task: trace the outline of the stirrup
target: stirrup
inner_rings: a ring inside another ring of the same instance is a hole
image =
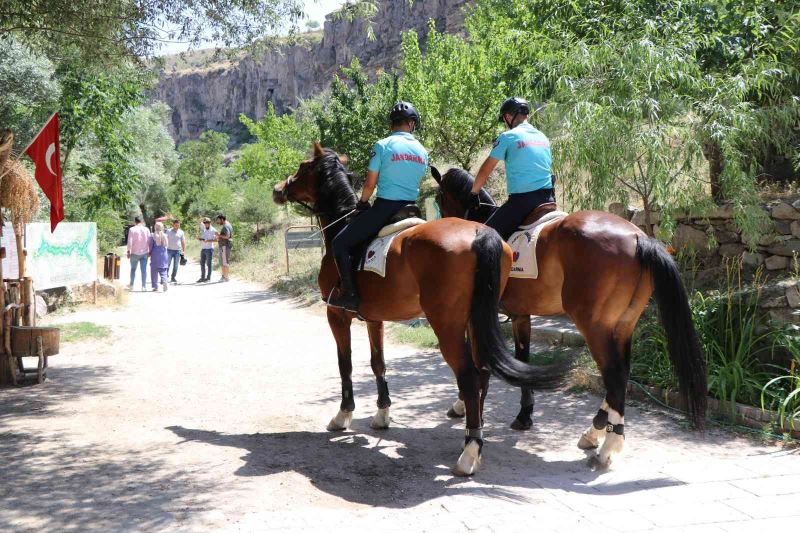
[[[357,294],[353,293],[348,294],[344,292],[339,288],[334,296],[334,291],[331,292],[326,303],[331,307],[340,308],[354,313],[358,313],[358,305],[361,304]],[[353,304],[349,306],[346,304]]]

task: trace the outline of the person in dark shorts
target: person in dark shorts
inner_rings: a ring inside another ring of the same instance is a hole
[[[231,255],[233,232],[232,225],[226,219],[225,214],[219,214],[216,219],[218,225],[220,225],[220,229],[217,236],[218,244],[219,259],[221,268],[221,277],[220,281],[225,282],[229,281],[229,264]]]
[[[480,168],[471,191],[470,208],[474,209],[480,207],[479,192],[500,160],[504,160],[509,199],[486,221],[486,225],[494,228],[505,241],[515,232],[531,211],[545,203],[555,202],[553,179],[551,168],[552,160],[549,139],[540,131],[528,122],[529,108],[528,102],[522,98],[514,97],[508,99],[502,104],[498,119],[505,124],[508,129],[495,140],[492,151]]]

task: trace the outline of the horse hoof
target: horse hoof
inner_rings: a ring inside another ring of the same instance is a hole
[[[453,473],[457,476],[464,477],[473,475],[479,468],[481,461],[481,456],[480,447],[478,443],[474,441],[470,441],[465,447],[456,465],[453,469]]]
[[[327,427],[327,431],[343,431],[349,429],[351,424],[353,415],[352,410],[351,412],[340,410],[335,417],[332,418]]]
[[[585,434],[581,436],[577,445],[579,449],[586,450],[596,449],[598,446],[598,442],[593,440]]]
[[[388,429],[390,425],[389,407],[386,408],[378,409],[378,412],[374,416],[370,423],[370,427],[377,430]]]
[[[615,457],[622,452],[624,445],[624,436],[611,433],[609,433],[598,453],[598,457],[597,457],[599,465],[606,468],[611,465]]]
[[[465,415],[465,405],[463,401],[459,399],[453,404],[447,412],[447,417],[452,418],[463,418]]]
[[[514,430],[523,431],[529,430],[532,426],[532,418],[522,419],[518,417],[511,423],[510,428]]]

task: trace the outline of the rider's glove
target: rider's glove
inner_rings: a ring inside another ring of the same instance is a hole
[[[359,201],[356,205],[356,211],[360,213],[370,208],[370,205],[368,201]]]
[[[475,193],[473,191],[470,195],[468,209],[473,210],[477,209],[479,208],[481,203],[479,193]]]

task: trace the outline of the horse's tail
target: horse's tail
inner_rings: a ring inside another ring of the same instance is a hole
[[[654,290],[662,325],[666,332],[669,355],[679,383],[680,391],[687,405],[689,420],[700,430],[704,426],[707,403],[707,380],[705,359],[694,328],[686,290],[683,284],[677,264],[661,243],[650,237],[639,235],[637,244],[636,255],[640,263],[650,271],[654,285]]]
[[[483,228],[478,231],[471,247],[477,258],[473,295],[470,312],[470,326],[473,358],[478,367],[486,366],[497,376],[514,386],[551,387],[561,383],[571,367],[571,360],[563,360],[553,365],[541,366],[528,365],[514,358],[508,348],[501,330],[498,316],[501,278],[501,262],[503,251],[503,242],[497,232],[490,228]]]

